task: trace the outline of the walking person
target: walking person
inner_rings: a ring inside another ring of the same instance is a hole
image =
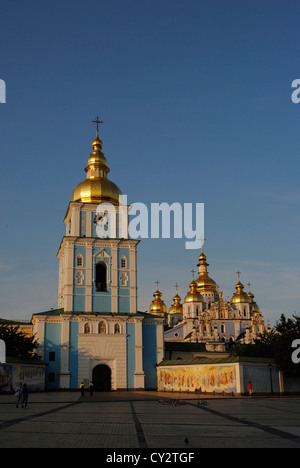
[[[94,388],[93,382],[90,382],[89,386],[90,396],[92,397],[93,396]]]
[[[85,389],[83,381],[80,386],[81,396],[84,397],[85,393]]]
[[[15,395],[17,399],[16,408],[18,408],[20,403],[21,405],[22,403],[23,387],[21,383],[20,382],[19,386],[16,391]]]
[[[22,397],[22,408],[27,408],[28,400],[28,393],[29,395],[28,387],[26,383],[25,382],[23,386]]]
[[[253,394],[253,386],[251,380],[248,385],[248,390],[250,398]]]

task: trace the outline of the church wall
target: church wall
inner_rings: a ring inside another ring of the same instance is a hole
[[[78,386],[78,338],[79,326],[78,322],[70,322],[70,337],[69,360],[69,368],[71,376],[70,379],[70,387],[74,389],[79,387]]]
[[[123,256],[126,257],[127,261],[127,268],[123,269],[126,271],[126,269],[130,269],[130,259],[129,250],[125,248],[119,248],[118,251],[118,265],[120,269],[121,267],[121,259]]]
[[[135,388],[134,373],[135,373],[136,365],[135,342],[136,341],[135,334],[135,324],[133,323],[127,323],[126,327],[127,339],[127,382],[128,388]]]
[[[157,389],[157,379],[156,364],[158,364],[157,359],[157,329],[156,325],[144,324],[142,333],[143,337],[143,366],[145,374],[145,388]]]
[[[108,294],[110,293],[103,293],[107,295],[105,297],[102,292],[101,295],[97,296],[94,295],[92,298],[92,311],[95,312],[107,312],[111,311],[111,306],[112,308],[111,302],[111,298]]]
[[[119,297],[118,299],[118,303],[119,311],[123,313],[130,313],[130,297]],[[127,291],[121,291],[122,294],[126,292]]]
[[[251,381],[253,386],[254,393],[262,393],[271,392],[271,383],[270,370],[267,364],[261,366],[257,365],[243,365],[243,375],[244,391],[247,392],[248,383]],[[272,378],[273,390],[276,394],[280,392],[279,376],[279,372],[277,368],[273,365],[272,374]]]
[[[45,323],[45,324],[44,359],[49,364],[46,368],[46,389],[54,389],[59,387],[60,359],[61,361],[61,330],[62,328],[60,323]],[[55,355],[55,361],[49,361],[49,353],[54,351]],[[54,374],[54,381],[49,377]]]
[[[73,296],[73,310],[77,312],[84,312],[85,310],[85,296],[84,294],[80,295],[79,296],[76,288],[75,290],[75,294],[77,294]],[[81,288],[80,288],[78,289],[83,289]]]

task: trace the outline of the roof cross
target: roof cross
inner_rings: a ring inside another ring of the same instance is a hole
[[[99,120],[99,116],[98,115],[96,119],[91,122],[94,123],[97,125],[97,135],[99,131],[99,125],[105,123],[101,120]]]

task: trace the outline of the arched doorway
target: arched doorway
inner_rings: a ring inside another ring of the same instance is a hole
[[[111,390],[111,370],[108,366],[104,365],[97,365],[93,370],[93,374],[92,379],[94,386],[95,391],[106,392],[112,391]]]

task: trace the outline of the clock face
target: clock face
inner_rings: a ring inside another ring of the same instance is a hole
[[[96,215],[94,218],[94,223],[96,226],[96,232],[98,237],[101,238],[106,238],[110,237],[110,217],[108,211],[107,211],[103,213],[105,214]]]

